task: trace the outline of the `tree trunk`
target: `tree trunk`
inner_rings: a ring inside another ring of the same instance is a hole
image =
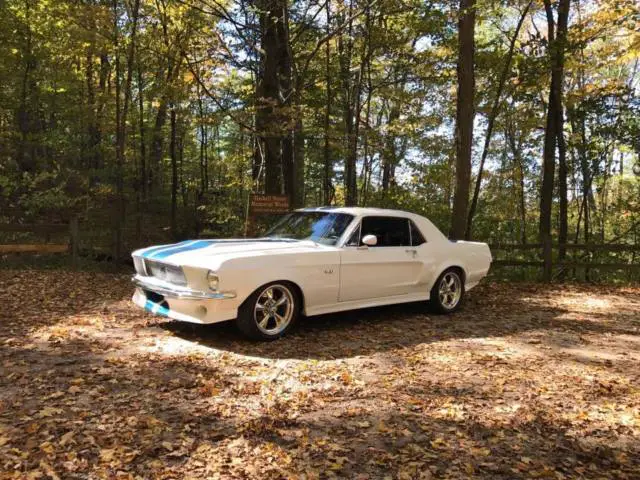
[[[477,206],[481,185],[484,166],[488,154],[495,121],[499,113],[502,102],[501,98],[508,75],[511,69],[511,64],[516,42],[525,19],[533,1],[530,1],[521,14],[517,25],[512,36],[508,52],[500,76],[496,93],[488,119],[487,130],[485,136],[483,149],[480,162],[473,195],[467,219],[465,237],[468,241],[472,235],[472,229],[473,219]]]
[[[458,46],[459,50],[457,71],[458,85],[456,108],[456,125],[455,132],[456,154],[456,181],[452,214],[450,235],[451,239],[460,239],[464,238],[469,199],[474,110],[474,92],[475,88],[474,71],[474,44],[475,22],[475,0],[461,0],[458,24]]]
[[[144,93],[143,95],[144,88],[142,76],[142,70],[139,62],[138,61],[137,70],[138,102],[139,129],[140,141],[140,168],[138,185],[141,190],[143,200],[147,200],[147,176],[146,153],[145,127],[144,112]]]
[[[96,109],[96,124],[95,135],[92,140],[92,144],[95,152],[93,169],[100,169],[104,167],[104,161],[101,148],[102,140],[102,128],[105,108],[108,96],[108,87],[111,69],[108,53],[103,50],[100,55],[99,90],[100,94],[98,98]]]
[[[543,176],[541,190],[539,235],[541,241],[545,247],[543,251],[544,271],[544,281],[550,281],[552,273],[551,236],[553,191],[555,167],[555,153],[558,136],[563,129],[562,120],[562,89],[564,62],[564,52],[569,9],[569,0],[559,0],[558,13],[557,37],[555,31],[556,27],[551,6],[550,0],[544,0],[545,9],[547,20],[551,69],[551,77],[543,153]],[[564,180],[566,185],[566,170]]]
[[[164,95],[157,110],[153,127],[151,134],[151,141],[149,159],[149,169],[148,173],[149,183],[149,189],[153,192],[153,188],[160,183],[161,173],[161,165],[164,148],[164,134],[163,129],[166,122],[166,118],[168,107],[168,99]]]
[[[560,217],[559,222],[559,243],[564,246],[568,240],[568,211],[567,178],[568,176],[566,154],[566,144],[564,136],[564,116],[563,95],[564,63],[568,25],[568,20],[570,5],[570,0],[560,0],[558,7],[558,15],[557,34],[556,38],[557,46],[555,53],[557,57],[556,66],[558,78],[557,90],[555,96],[557,104],[556,113],[557,117],[556,124],[556,129],[559,164],[558,177],[559,193],[559,213]],[[566,256],[566,247],[560,246],[558,256],[559,260],[564,260]]]
[[[293,142],[294,156],[294,185],[295,185],[293,201],[293,206],[297,208],[303,207],[305,204],[305,148],[304,132],[301,112],[297,112],[296,117]]]
[[[99,154],[98,150],[100,141],[100,133],[97,122],[96,113],[96,101],[93,65],[94,61],[93,48],[93,42],[87,51],[86,60],[86,67],[85,72],[87,92],[87,111],[88,115],[87,128],[87,141],[83,164],[84,168],[89,169],[95,168],[95,165],[99,163],[96,158]]]
[[[344,176],[345,204],[348,206],[353,206],[357,204],[357,189],[356,174],[357,152],[357,141],[354,120],[357,121],[354,110],[354,100],[359,97],[359,93],[355,88],[351,79],[351,72],[353,45],[353,1],[350,1],[348,13],[349,17],[348,20],[347,32],[338,37],[338,44],[340,64],[340,74],[344,96],[343,103],[343,118],[345,133],[345,161]]]
[[[200,189],[198,195],[201,198],[208,189],[208,132],[205,123],[205,113],[201,95],[198,88],[198,108],[200,124],[200,147],[199,152],[200,174]]]
[[[282,141],[282,163],[285,192],[289,197],[291,208],[297,208],[303,206],[304,198],[304,147],[303,124],[299,107],[300,101],[300,78],[294,78],[294,65],[293,54],[290,43],[288,9],[286,0],[278,0],[278,12],[279,18],[277,29],[279,84],[280,95],[279,114],[281,127],[284,131]]]
[[[330,42],[328,40],[325,44],[325,54],[326,52],[325,62],[326,101],[324,120],[324,134],[323,157],[323,201],[324,205],[331,205],[333,198],[333,187],[332,183],[333,171],[333,163],[331,158],[330,137],[330,120],[332,99],[331,80],[330,68],[331,62]],[[331,1],[326,1],[326,35],[329,36],[331,29],[331,8],[330,10]]]
[[[170,123],[171,127],[170,142],[171,169],[172,173],[171,192],[171,212],[170,225],[172,236],[176,240],[178,236],[177,227],[177,204],[178,182],[178,164],[176,138],[176,107],[172,103],[170,113]]]
[[[17,124],[20,134],[20,139],[17,146],[17,156],[16,161],[21,171],[28,172],[32,172],[36,170],[37,164],[35,142],[32,137],[37,131],[37,123],[35,118],[37,114],[37,105],[34,105],[34,93],[37,87],[36,79],[32,76],[37,67],[37,59],[33,52],[33,37],[31,21],[31,6],[29,0],[24,0],[26,32],[25,47],[22,53],[24,57],[25,64],[21,82],[20,101],[16,116]]]
[[[566,247],[564,247],[568,241],[568,210],[567,179],[568,173],[566,155],[566,144],[562,126],[564,122],[562,111],[562,107],[560,107],[560,113],[559,128],[557,132],[558,156],[559,167],[558,172],[559,215],[559,222],[558,241],[560,245],[558,252],[558,259],[563,261],[566,257]]]
[[[385,136],[384,148],[382,154],[382,167],[383,171],[382,178],[382,188],[384,192],[388,191],[391,185],[395,183],[394,175],[394,170],[397,160],[395,139],[395,135],[388,130],[400,119],[400,107],[398,103],[393,100],[389,111],[387,126],[387,132]]]
[[[265,180],[265,194],[282,194],[281,178],[282,168],[282,136],[281,132],[282,128],[278,120],[278,108],[280,101],[279,96],[280,92],[278,75],[279,71],[278,24],[281,19],[281,0],[261,0],[260,5],[261,47],[262,53],[260,88],[262,97],[258,99],[257,113],[261,119],[259,134],[261,141]]]
[[[124,144],[123,130],[121,129],[123,115],[121,101],[121,66],[120,57],[118,0],[113,0],[113,27],[115,58],[115,103],[116,125],[116,196],[116,211],[113,219],[114,223],[115,238],[114,243],[114,258],[118,261],[120,260],[122,251],[122,224],[123,220],[122,209],[124,202],[122,201],[123,189],[123,183],[122,179],[124,158],[123,160]]]

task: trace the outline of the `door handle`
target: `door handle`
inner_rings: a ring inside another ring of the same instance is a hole
[[[417,250],[413,249],[406,249],[405,252],[407,253],[411,253],[414,258],[417,254]]]

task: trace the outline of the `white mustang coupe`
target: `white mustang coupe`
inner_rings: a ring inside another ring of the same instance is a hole
[[[309,316],[353,309],[399,303],[429,300],[437,311],[448,314],[459,307],[466,291],[473,287],[487,274],[492,259],[489,247],[485,243],[450,241],[425,217],[401,211],[365,208],[332,208],[325,207],[298,210],[286,215],[261,239],[195,240],[137,250],[132,254],[137,274],[132,279],[137,288],[132,301],[153,313],[183,321],[206,324],[235,319],[240,330],[252,338],[271,340],[286,334],[302,314]]]

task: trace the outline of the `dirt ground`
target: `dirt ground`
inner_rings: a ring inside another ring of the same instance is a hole
[[[421,304],[403,305],[304,319],[294,333],[274,343],[252,343],[239,336],[232,324],[197,326],[175,323],[143,313],[129,302],[132,289],[127,275],[0,270],[0,478],[254,478],[354,478],[361,479],[466,478],[640,478],[640,288],[564,285],[483,284],[471,291],[463,309],[452,316],[434,316]]]

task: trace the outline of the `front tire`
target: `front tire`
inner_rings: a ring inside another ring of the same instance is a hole
[[[465,292],[463,278],[459,269],[451,268],[443,272],[438,278],[431,291],[430,298],[430,302],[434,310],[437,312],[445,314],[453,312],[459,308],[463,301]]]
[[[276,281],[262,286],[252,293],[239,308],[236,323],[241,332],[250,338],[257,340],[265,340],[269,341],[277,339],[283,336],[292,329],[300,314],[301,308],[301,297],[297,288],[291,283],[284,281]]]

